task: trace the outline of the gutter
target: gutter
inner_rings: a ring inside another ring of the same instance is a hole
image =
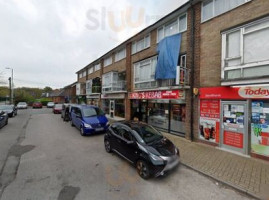
[[[194,33],[195,35],[195,11],[193,5],[193,0],[190,1],[191,9],[191,50],[192,54],[191,69],[191,81],[190,85],[191,99],[191,106],[190,110],[191,114],[190,125],[191,131],[190,135],[191,137],[191,141],[195,140],[194,139],[194,129],[193,127],[194,115],[193,111],[194,112],[193,106],[194,102],[193,92],[194,84],[194,65],[195,51],[194,53],[195,38]]]

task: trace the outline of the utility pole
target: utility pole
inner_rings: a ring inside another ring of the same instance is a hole
[[[10,99],[11,97],[11,103],[15,104],[14,103],[14,85],[13,72],[13,68],[7,67],[6,68],[6,69],[10,69],[11,71],[11,94]]]
[[[11,102],[12,91],[11,82],[11,77],[8,78],[9,82],[10,93],[9,98],[10,96],[9,101],[11,105],[12,100]]]

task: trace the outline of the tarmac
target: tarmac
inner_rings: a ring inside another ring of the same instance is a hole
[[[258,199],[269,200],[269,162],[254,158],[239,155],[224,151],[212,146],[204,144],[197,142],[192,142],[184,138],[170,134],[164,133],[164,135],[168,138],[179,148],[180,152],[181,159],[181,163],[192,169],[212,178],[218,182],[228,185],[240,191]]]

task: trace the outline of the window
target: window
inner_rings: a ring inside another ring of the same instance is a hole
[[[202,4],[202,14],[201,12],[202,18],[202,22],[206,21],[214,17],[224,13],[237,7],[245,3],[251,1],[249,0],[207,0],[209,1],[204,1]]]
[[[157,83],[155,79],[155,73],[157,62],[157,58],[156,56],[151,58],[134,64],[134,75],[135,73],[134,79],[135,89],[149,88],[156,87],[157,85]]]
[[[86,71],[83,71],[82,76],[83,77],[87,76],[86,75]]]
[[[87,81],[86,82],[86,94],[89,95],[87,94],[92,94],[92,79],[91,79]]]
[[[112,56],[110,56],[104,60],[104,65],[105,67],[112,64]]]
[[[150,47],[150,35],[145,36],[143,39],[142,39],[138,41],[132,43],[132,54],[134,54],[143,50]]]
[[[185,12],[184,14],[180,16],[176,19],[169,23],[159,28],[157,34],[157,42],[159,42],[166,37],[182,32],[186,31],[187,29],[187,15]]]
[[[97,71],[101,69],[101,64],[99,63],[94,66],[96,72]]]
[[[126,56],[126,48],[124,48],[122,49],[115,54],[115,60],[116,62],[125,58]]]
[[[227,79],[242,78],[260,76],[269,75],[269,69],[268,71],[269,63],[269,36],[269,17],[263,19],[243,26],[224,33],[222,35],[222,78]]]
[[[93,67],[90,67],[88,70],[88,74],[92,74],[93,72]]]

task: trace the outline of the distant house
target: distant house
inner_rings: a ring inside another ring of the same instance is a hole
[[[50,96],[53,102],[56,103],[65,103],[65,91],[62,89],[55,89],[57,90],[53,90],[50,94]]]

